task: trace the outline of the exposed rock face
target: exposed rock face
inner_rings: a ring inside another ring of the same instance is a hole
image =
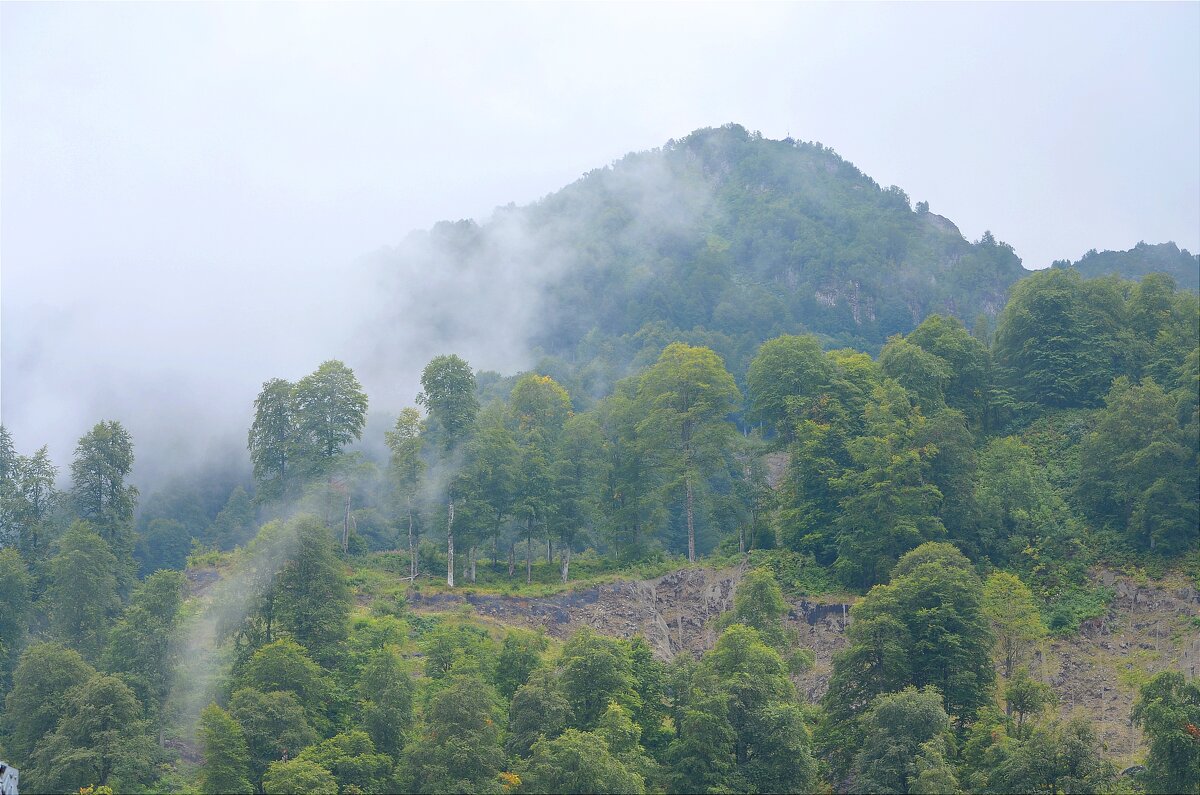
[[[1081,713],[1094,723],[1110,754],[1123,765],[1135,762],[1145,749],[1140,731],[1131,725],[1129,717],[1139,684],[1162,669],[1175,668],[1193,677],[1200,672],[1200,591],[1190,583],[1173,580],[1150,584],[1102,570],[1094,578],[1116,592],[1107,614],[1084,624],[1076,636],[1050,641],[1031,663],[1032,673],[1053,686],[1063,714]],[[410,605],[418,611],[439,611],[470,603],[480,615],[502,623],[544,628],[555,638],[566,638],[583,625],[607,635],[629,639],[641,633],[660,659],[666,660],[683,651],[697,656],[714,645],[717,636],[709,620],[732,608],[734,591],[743,573],[741,566],[727,569],[685,568],[651,580],[622,581],[544,598],[523,598],[494,595],[409,592]],[[797,633],[799,644],[815,652],[814,667],[794,680],[807,701],[817,702],[827,690],[834,654],[845,646],[851,603],[815,598],[794,600],[785,622]]]

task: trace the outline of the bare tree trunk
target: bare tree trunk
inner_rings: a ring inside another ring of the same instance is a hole
[[[745,529],[744,525],[739,527],[739,554],[745,554]]]
[[[448,558],[447,581],[448,587],[452,588],[455,586],[454,541],[453,532],[454,508],[453,498],[450,498],[448,505],[448,521],[447,530]]]
[[[547,563],[553,563],[553,552],[552,541],[548,536],[547,541]]]
[[[508,559],[508,576],[510,580],[513,577],[515,569],[515,542],[510,544]]]
[[[531,529],[527,537],[527,553],[526,557],[527,567],[527,585],[531,583],[532,551],[532,532]]]
[[[342,550],[344,555],[348,549],[349,527],[350,518],[351,498],[349,491],[347,491],[342,540]]]
[[[410,577],[414,582],[418,572],[417,553],[414,532],[414,527],[413,514],[410,506],[408,512],[408,535],[410,558]]]
[[[476,584],[476,573],[477,553],[476,548],[473,544],[469,549],[468,560],[469,560],[470,578],[472,584]]]
[[[686,500],[686,511],[688,538],[688,558],[689,562],[694,562],[696,558],[695,551],[694,508],[694,495],[690,476],[685,478]]]
[[[561,554],[561,577],[564,584],[568,583],[569,573],[569,569],[571,553],[570,545],[568,544],[563,546]]]

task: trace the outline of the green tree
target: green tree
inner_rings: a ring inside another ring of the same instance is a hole
[[[14,547],[0,548],[0,692],[7,692],[10,677],[15,667],[26,637],[30,608],[30,594],[31,580],[24,560]]]
[[[1157,674],[1141,688],[1132,713],[1132,721],[1143,729],[1149,742],[1149,753],[1146,763],[1145,784],[1148,791],[1154,793],[1187,793],[1191,795],[1200,792],[1200,726],[1200,685],[1176,671],[1164,671]]]
[[[477,676],[454,676],[445,687],[433,695],[425,712],[423,724],[416,740],[405,749],[405,762],[409,778],[407,790],[418,793],[445,792],[486,792],[500,789],[496,777],[504,766],[504,754],[501,745],[503,715],[493,688]]]
[[[343,564],[337,557],[328,531],[313,517],[303,517],[294,521],[297,543],[296,550],[275,577],[276,598],[275,607],[279,628],[289,634],[318,662],[332,668],[340,657],[341,646],[348,634],[347,622],[351,604],[351,597]]]
[[[867,793],[908,793],[913,791],[913,785],[923,772],[927,781],[931,778],[930,769],[944,766],[945,740],[950,734],[950,721],[942,705],[942,698],[935,688],[927,687],[921,690],[909,687],[900,692],[878,696],[862,716],[863,743],[855,758],[852,791]],[[941,739],[942,748],[936,744]]]
[[[263,792],[267,795],[293,795],[297,793],[305,793],[309,795],[338,795],[339,791],[338,783],[330,771],[310,760],[298,759],[271,762],[263,779]]]
[[[833,363],[823,354],[818,339],[812,335],[778,337],[762,344],[750,364],[747,376],[747,389],[750,400],[750,419],[767,424],[784,443],[794,441],[794,430],[791,419],[791,407],[796,399],[814,397],[828,386],[834,371]]]
[[[838,553],[835,569],[846,583],[861,586],[883,581],[898,557],[923,542],[943,537],[946,531],[937,515],[943,496],[930,481],[930,463],[937,449],[922,438],[926,421],[899,384],[889,380],[876,389],[865,411],[866,433],[846,443],[853,466],[831,484],[841,494],[840,513],[834,520]]]
[[[601,431],[594,418],[587,414],[573,416],[566,420],[551,469],[553,502],[552,523],[557,526],[561,553],[561,579],[564,584],[568,582],[572,547],[597,524],[602,497],[603,459],[603,439]]]
[[[952,377],[950,365],[942,358],[933,354],[897,335],[888,342],[881,351],[879,361],[884,376],[895,380],[911,394],[914,402],[927,415],[931,415],[945,405],[945,393]]]
[[[133,550],[133,513],[138,493],[137,488],[124,483],[131,470],[134,461],[132,441],[128,433],[118,421],[99,422],[79,440],[71,466],[72,484],[72,497],[78,516],[92,525],[100,536],[108,543],[117,559],[125,568]]]
[[[244,732],[235,720],[215,703],[212,703],[199,714],[198,737],[203,757],[200,772],[200,792],[210,795],[221,795],[225,793],[253,793],[253,788],[249,780],[249,756]]]
[[[293,398],[298,444],[303,453],[304,463],[312,473],[326,473],[343,446],[360,438],[364,426],[368,400],[352,370],[340,361],[330,360],[321,364],[317,370],[301,379],[295,385]]]
[[[35,643],[25,650],[13,675],[13,686],[6,697],[4,717],[7,731],[6,747],[15,759],[28,759],[45,736],[52,732],[67,709],[66,694],[90,679],[96,672],[76,651],[54,643]]]
[[[540,738],[555,738],[573,721],[571,707],[560,691],[557,680],[547,672],[535,672],[528,682],[520,686],[513,695],[510,704],[506,750],[511,756],[522,757],[527,756],[534,743]]]
[[[422,423],[419,411],[412,407],[405,407],[397,418],[394,429],[385,434],[386,442],[391,452],[390,467],[390,481],[395,499],[407,524],[410,565],[409,577],[415,579],[419,570],[418,552],[419,532],[416,520],[421,488],[426,468],[422,455],[423,442],[422,435]]]
[[[406,735],[413,723],[413,706],[414,684],[411,676],[396,650],[390,646],[375,653],[365,669],[359,683],[359,691],[362,698],[362,724],[379,751],[397,757],[404,747]]]
[[[935,314],[925,318],[904,340],[943,360],[951,374],[944,391],[946,405],[962,412],[973,430],[985,429],[989,408],[989,398],[992,392],[990,355],[984,344],[970,334],[958,318]]]
[[[343,791],[354,786],[364,793],[385,793],[393,790],[391,778],[393,764],[387,755],[376,752],[376,748],[368,735],[361,731],[339,733],[330,739],[304,749],[296,759],[311,762],[329,771]],[[267,778],[272,778],[269,770]]]
[[[516,690],[525,684],[534,670],[541,665],[543,655],[548,647],[548,640],[544,634],[510,627],[506,633],[499,654],[496,671],[496,684],[498,692],[506,700],[511,699]]]
[[[747,571],[738,584],[735,592],[733,609],[719,618],[723,626],[741,624],[752,628],[773,647],[782,652],[788,644],[789,639],[783,624],[783,619],[789,609],[780,587],[770,569],[760,568]]]
[[[597,793],[601,792],[642,793],[646,792],[644,779],[611,754],[605,739],[594,733],[569,729],[554,739],[541,739],[533,744],[531,758],[520,768],[521,782],[520,792],[532,793]]]
[[[423,391],[416,400],[429,411],[430,432],[440,450],[443,467],[455,468],[454,460],[459,448],[474,432],[479,406],[475,393],[476,385],[475,377],[467,363],[456,355],[444,355],[433,358],[423,371],[421,379]],[[455,497],[452,478],[445,478],[447,509],[447,584],[454,588],[454,511]]]
[[[646,454],[660,462],[669,489],[684,489],[689,561],[696,559],[695,518],[695,492],[723,462],[723,454],[735,430],[727,419],[741,400],[740,392],[719,356],[710,349],[673,342],[664,350],[657,363],[643,374],[639,383],[638,396],[644,417],[638,425]]]
[[[736,733],[729,720],[727,697],[710,677],[701,676],[688,686],[692,689],[677,717],[678,735],[668,748],[667,757],[671,767],[672,789],[683,792],[710,792],[738,789],[734,780]]]
[[[176,656],[172,649],[179,611],[183,601],[184,576],[181,572],[159,571],[137,585],[122,616],[109,633],[107,646],[102,659],[105,670],[119,674],[131,686],[139,700],[151,714],[156,713],[167,697]]]
[[[308,657],[303,648],[290,638],[283,638],[258,649],[245,665],[239,677],[239,686],[252,688],[262,693],[285,692],[292,694],[304,708],[311,722],[319,722],[330,696],[330,686],[322,669]]]
[[[1115,280],[1098,279],[1084,282],[1076,271],[1055,268],[1037,271],[1014,286],[1007,303],[998,318],[994,346],[996,359],[1009,375],[1012,389],[1020,400],[1052,407],[1076,407],[1097,405],[1117,374],[1117,333],[1120,326],[1123,300]]]
[[[1018,576],[1004,572],[994,572],[985,580],[981,600],[981,609],[990,626],[996,644],[995,652],[1003,664],[1005,679],[1011,677],[1016,666],[1022,662],[1035,645],[1046,636],[1047,631],[1031,592]]]
[[[1156,382],[1148,379],[1137,385],[1121,377],[1112,386],[1094,432],[1086,436],[1080,446],[1081,471],[1077,494],[1081,504],[1092,517],[1124,533],[1139,547],[1171,553],[1195,546],[1195,531],[1200,521],[1200,479],[1195,440],[1189,440],[1179,426],[1175,404]]]
[[[290,481],[296,474],[299,441],[294,391],[294,386],[286,380],[275,378],[264,383],[255,403],[255,417],[248,434],[248,447],[253,465],[255,482],[259,499],[277,499],[287,494]]]
[[[1036,716],[1045,708],[1055,703],[1055,697],[1051,688],[1046,684],[1033,679],[1030,675],[1027,667],[1018,668],[1004,689],[1004,697],[1007,711],[1010,715],[1015,712],[1017,716],[1014,737],[1023,738],[1027,736],[1025,721],[1028,716]]]
[[[103,786],[113,782],[117,787],[132,789],[149,783],[158,751],[143,719],[141,706],[131,690],[117,677],[96,673],[90,679],[68,691],[64,699],[64,709],[54,732],[43,740],[33,755],[32,788],[36,791],[62,791],[90,784]]]
[[[628,648],[620,642],[599,635],[585,627],[576,632],[564,645],[559,659],[560,679],[563,694],[572,709],[575,727],[584,730],[592,730],[611,701],[635,706],[637,700]]]
[[[1016,746],[991,777],[990,788],[996,792],[1061,793],[1091,793],[1111,791],[1117,779],[1117,772],[1111,761],[1105,760],[1094,727],[1084,718],[1075,718],[1035,727],[1030,737]]]
[[[244,731],[249,757],[251,782],[261,792],[263,777],[269,764],[286,756],[293,757],[304,748],[317,742],[319,738],[309,723],[302,705],[291,692],[275,692],[265,693],[249,688],[234,691],[230,701],[230,713]]]
[[[59,551],[49,564],[49,581],[45,595],[52,633],[58,639],[93,659],[102,647],[108,626],[120,607],[116,570],[121,566],[108,545],[86,522],[76,522],[58,542]]]

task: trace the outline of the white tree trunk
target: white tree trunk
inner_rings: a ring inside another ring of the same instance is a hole
[[[410,577],[414,582],[418,571],[417,552],[414,533],[414,524],[412,511],[410,506],[408,513],[408,537],[410,557]]]
[[[571,550],[569,545],[564,545],[561,554],[561,577],[564,584],[568,582],[569,576],[569,570]]]
[[[455,587],[454,538],[453,534],[454,504],[452,498],[448,504],[448,520],[447,533],[448,555],[447,583],[450,588]]]
[[[696,558],[695,549],[694,510],[694,497],[692,485],[690,477],[685,478],[686,500],[686,513],[688,537],[688,558],[689,562],[694,562]]]
[[[469,548],[468,561],[469,559],[470,579],[472,584],[476,584],[476,575],[477,553],[476,547],[473,545]]]

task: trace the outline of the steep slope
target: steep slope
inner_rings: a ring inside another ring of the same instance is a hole
[[[1088,251],[1078,262],[1060,261],[1054,262],[1054,267],[1073,267],[1086,278],[1114,275],[1127,279],[1139,279],[1150,273],[1158,272],[1170,275],[1181,289],[1200,291],[1200,254],[1192,254],[1185,249],[1181,250],[1173,241],[1156,245],[1141,242],[1127,251]]]
[[[915,211],[900,188],[884,188],[821,144],[765,139],[736,125],[697,131],[660,149],[630,155],[529,206],[501,208],[483,225],[468,221],[439,224],[379,256],[395,297],[390,316],[433,330],[467,356],[485,339],[491,351],[529,349],[551,359],[542,370],[575,371],[596,390],[676,339],[714,347],[738,373],[761,341],[785,333],[812,330],[836,345],[875,349],[891,334],[910,330],[931,312],[952,313],[971,323],[980,315],[995,316],[1010,286],[1026,273],[1011,248],[987,234],[979,243],[966,242],[955,225],[920,203]]]

